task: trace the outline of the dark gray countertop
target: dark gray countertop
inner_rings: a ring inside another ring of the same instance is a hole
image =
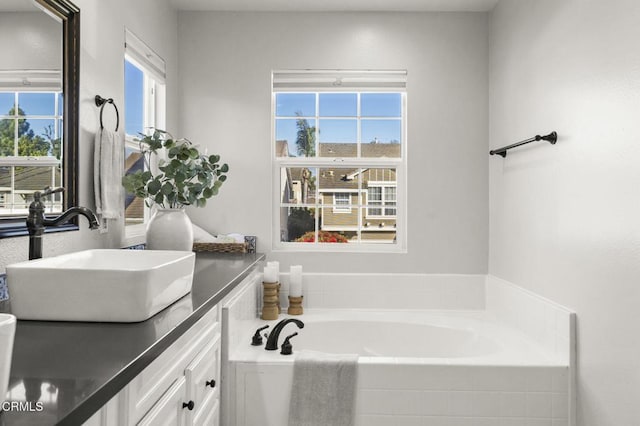
[[[131,324],[74,322],[18,321],[15,339],[7,401],[30,401],[34,411],[12,411],[0,412],[0,426],[80,425],[103,406],[188,329],[246,277],[257,263],[265,258],[263,254],[239,254],[197,253],[192,292],[146,321]],[[9,312],[10,302],[0,302],[0,312]],[[42,403],[43,411],[35,411],[37,402]]]

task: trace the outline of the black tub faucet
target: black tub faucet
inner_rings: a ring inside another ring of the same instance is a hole
[[[29,213],[26,222],[29,235],[29,260],[42,258],[42,236],[46,226],[54,226],[64,224],[74,217],[80,215],[84,216],[89,220],[89,229],[98,229],[100,225],[96,215],[88,208],[79,206],[70,208],[58,216],[53,218],[44,218],[45,205],[40,198],[56,193],[64,191],[62,187],[52,189],[48,187],[42,192],[37,191],[33,194],[34,200],[29,207]]]
[[[291,322],[295,323],[299,329],[304,328],[304,323],[298,319],[288,318],[281,321],[274,327],[269,335],[265,348],[267,350],[278,350],[278,341],[279,335],[284,327]]]

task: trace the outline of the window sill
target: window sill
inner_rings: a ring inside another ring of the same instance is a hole
[[[371,254],[375,253],[392,254],[405,254],[408,252],[406,247],[402,247],[397,244],[381,243],[355,243],[335,244],[327,243],[323,244],[305,243],[286,243],[286,245],[275,245],[272,249],[273,252],[282,253],[304,252],[325,253],[366,253]]]
[[[126,226],[125,225],[124,234],[121,240],[121,247],[124,248],[146,243],[146,223],[141,223],[141,224]]]

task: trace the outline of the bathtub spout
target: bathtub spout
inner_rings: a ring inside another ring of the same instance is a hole
[[[304,323],[298,319],[288,318],[281,321],[274,327],[269,335],[265,348],[267,350],[278,350],[278,339],[280,334],[282,330],[288,323],[292,322],[296,324],[300,328],[304,328]]]

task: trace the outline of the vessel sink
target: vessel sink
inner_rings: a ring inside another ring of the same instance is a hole
[[[0,313],[0,408],[7,392],[9,380],[13,346],[16,323],[16,319],[14,315]]]
[[[89,250],[13,264],[6,267],[10,301],[12,313],[20,320],[121,322],[137,322],[146,320],[191,291],[196,254],[185,251],[97,249]]]

